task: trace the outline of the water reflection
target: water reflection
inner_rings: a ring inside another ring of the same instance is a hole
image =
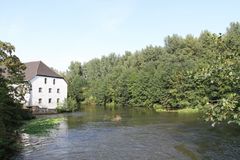
[[[118,160],[139,159],[175,159],[179,160],[192,159],[238,159],[240,156],[240,128],[235,126],[226,126],[222,125],[217,128],[213,128],[208,124],[201,121],[198,114],[157,113],[147,110],[124,109],[120,108],[109,109],[101,107],[86,107],[82,112],[59,115],[65,117],[65,121],[61,123],[58,129],[52,131],[49,136],[41,137],[30,136],[27,142],[29,145],[24,147],[22,151],[15,159],[32,159],[36,160],[47,159],[101,159],[105,160],[110,159]],[[111,121],[117,113],[121,116],[121,121]]]

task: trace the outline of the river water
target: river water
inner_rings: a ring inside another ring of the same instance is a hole
[[[34,136],[30,136],[26,138],[24,143],[25,147],[22,150],[14,159],[21,160],[21,159],[30,160],[119,160],[198,160],[202,159],[207,160],[240,160],[240,127],[234,126],[221,125],[214,128],[208,123],[203,122],[198,114],[159,113],[147,110],[125,109],[119,109],[111,110],[100,107],[86,107],[85,111],[58,115],[52,115],[66,118],[56,129],[52,130],[49,135],[40,137]],[[122,117],[122,121],[111,121],[116,113]]]

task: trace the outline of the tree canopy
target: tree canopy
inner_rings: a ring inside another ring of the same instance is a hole
[[[229,123],[236,123],[240,124],[240,87],[239,78],[240,37],[240,23],[231,23],[225,34],[216,34],[205,30],[197,37],[190,35],[183,37],[175,34],[171,36],[165,37],[165,46],[148,46],[144,49],[133,52],[126,51],[124,55],[117,55],[114,53],[100,58],[96,58],[84,64],[77,62],[72,62],[67,73],[70,85],[69,92],[69,96],[74,98],[78,103],[81,101],[93,101],[98,104],[103,105],[111,104],[124,106],[151,107],[155,105],[170,109],[187,108],[185,107],[198,108],[204,112],[206,120],[211,121],[215,124],[217,122],[226,121]],[[76,66],[77,69],[73,70]]]
[[[21,103],[24,99],[24,95],[27,90],[24,80],[24,76],[23,72],[26,66],[21,62],[17,56],[12,53],[16,50],[10,43],[0,41],[0,159],[4,159],[6,154],[11,153],[15,149],[14,145],[15,139],[14,131],[20,126],[22,119],[26,118],[24,113],[22,109],[22,103]]]

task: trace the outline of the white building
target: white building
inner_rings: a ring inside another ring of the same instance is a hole
[[[25,71],[25,80],[29,82],[30,82],[30,91],[25,97],[26,102],[26,106],[37,106],[41,108],[52,109],[56,109],[58,103],[63,103],[64,101],[67,97],[67,84],[63,77],[58,74],[51,69],[41,61],[33,61],[35,62],[31,62],[25,63],[26,67],[27,67]]]

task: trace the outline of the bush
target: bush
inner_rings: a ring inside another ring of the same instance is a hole
[[[65,112],[72,112],[77,111],[81,108],[80,107],[77,103],[76,100],[70,97],[67,99],[65,99],[63,103],[58,105],[56,109],[58,110],[56,111],[60,113]]]

